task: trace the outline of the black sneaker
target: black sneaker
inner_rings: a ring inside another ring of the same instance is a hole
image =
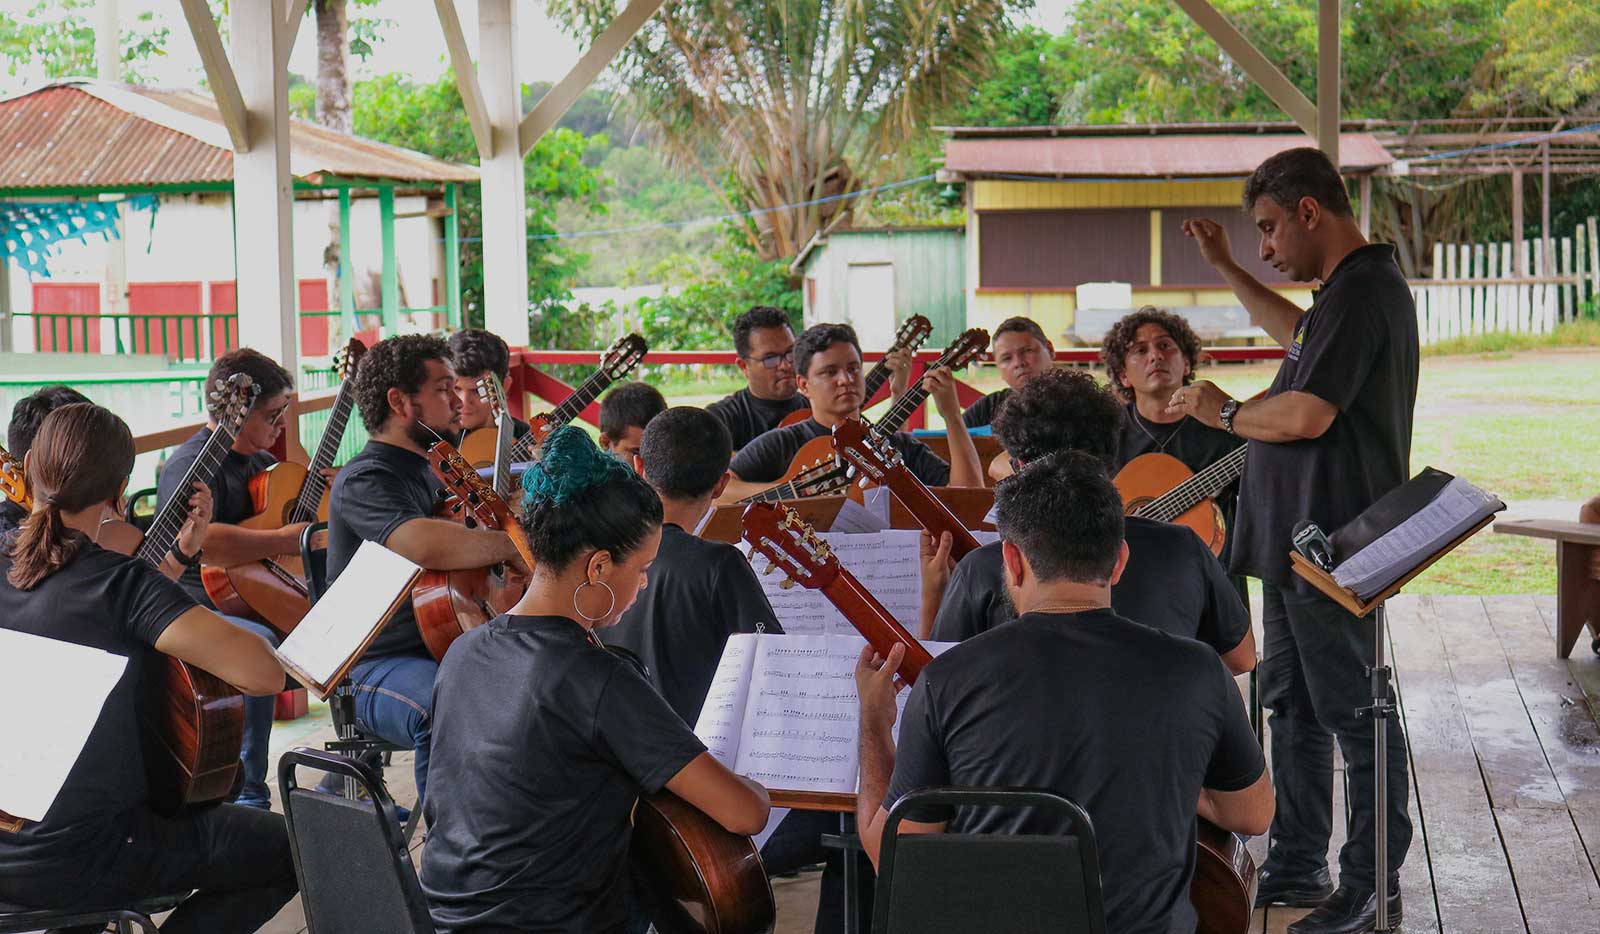
[[[1258,908],[1273,905],[1292,907],[1317,907],[1335,891],[1327,868],[1323,867],[1312,873],[1291,875],[1276,870],[1263,868],[1258,875],[1258,886],[1254,905]]]
[[[1375,890],[1341,886],[1318,907],[1301,919],[1288,927],[1288,934],[1364,934],[1375,930],[1377,906]],[[1401,889],[1397,886],[1392,887],[1388,896],[1388,922],[1391,930],[1398,928],[1402,917]]]

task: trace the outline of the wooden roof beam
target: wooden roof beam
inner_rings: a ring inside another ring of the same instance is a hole
[[[522,154],[526,155],[538,141],[570,108],[641,29],[644,24],[663,4],[663,0],[630,0],[626,8],[611,21],[567,75],[546,93],[523,119],[519,128],[518,141]]]
[[[1318,138],[1319,120],[1318,108],[1258,49],[1225,17],[1206,0],[1175,0],[1176,4],[1192,18],[1302,130],[1314,138]]]
[[[435,6],[449,53],[457,84],[481,161],[491,159],[494,154],[494,141],[487,109],[470,53],[467,47],[454,0],[435,0]]]
[[[203,0],[180,0],[190,32],[194,39],[223,122],[236,153],[249,153],[248,113],[236,78],[207,3]]]

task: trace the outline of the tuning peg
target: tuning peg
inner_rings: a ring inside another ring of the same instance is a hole
[[[819,542],[817,548],[817,555],[820,559],[825,560],[833,557],[831,549],[826,542]]]
[[[765,566],[759,573],[764,576],[770,574],[776,567],[776,563],[769,560],[765,562]]]
[[[792,578],[785,577],[779,584],[780,589],[787,590],[793,588],[796,583]]]

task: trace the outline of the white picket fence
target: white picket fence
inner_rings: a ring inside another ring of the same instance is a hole
[[[1417,311],[1419,338],[1423,344],[1488,333],[1549,333],[1559,323],[1576,319],[1585,303],[1600,300],[1600,238],[1596,218],[1591,217],[1569,237],[1553,238],[1548,266],[1540,239],[1529,239],[1521,244],[1527,276],[1517,277],[1512,243],[1434,244],[1432,278],[1411,281]]]

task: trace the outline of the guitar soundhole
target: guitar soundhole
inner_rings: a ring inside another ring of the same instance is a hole
[[[1154,501],[1155,497],[1141,497],[1131,500],[1125,504],[1125,515],[1138,515],[1141,509]]]

